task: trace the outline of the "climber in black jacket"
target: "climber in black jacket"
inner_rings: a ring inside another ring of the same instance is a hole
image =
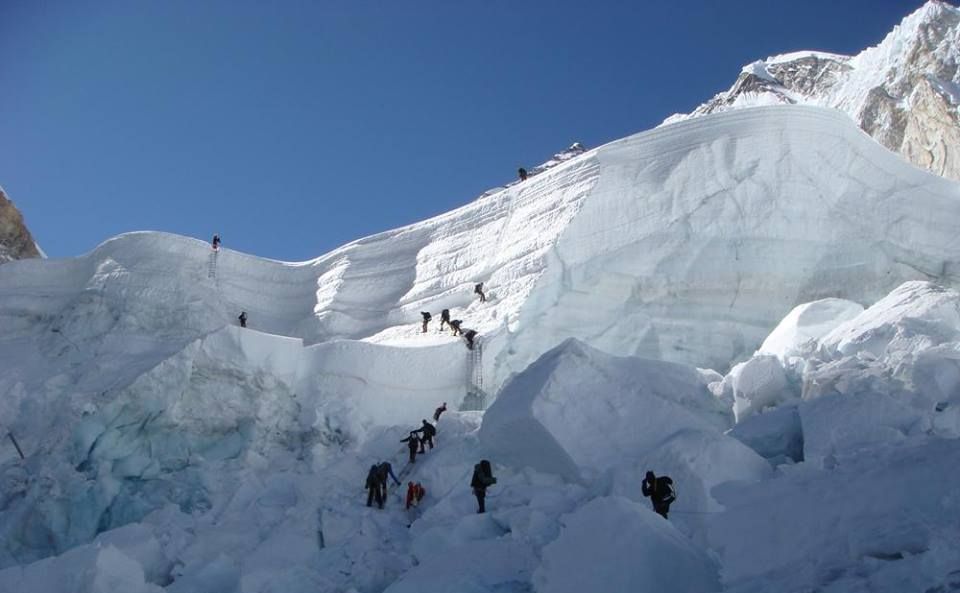
[[[651,499],[655,512],[667,519],[670,504],[677,498],[673,486],[673,482],[671,478],[667,476],[656,477],[652,471],[647,471],[645,478],[642,483],[642,495]]]
[[[471,487],[478,502],[478,513],[485,513],[485,501],[486,489],[497,482],[496,478],[492,474],[491,463],[487,460],[482,460],[480,463],[476,464],[474,470],[471,482]]]

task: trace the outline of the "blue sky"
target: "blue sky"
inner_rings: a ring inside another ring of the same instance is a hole
[[[652,127],[674,112],[688,111],[734,81],[742,65],[769,55],[808,48],[849,54],[875,44],[922,0],[670,0],[521,2],[517,1],[268,2],[239,0],[99,0],[95,2],[3,0],[0,13],[0,182],[22,212],[41,246],[53,257],[80,255],[113,235],[132,230],[162,230],[206,239],[219,230],[226,246],[279,260],[310,259],[348,241],[436,215],[474,199],[481,191],[512,179],[518,166],[534,166],[576,140],[591,147]]]

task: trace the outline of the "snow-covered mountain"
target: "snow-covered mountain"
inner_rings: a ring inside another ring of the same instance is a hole
[[[878,45],[852,57],[816,51],[801,51],[766,58],[746,66],[730,89],[717,95],[689,114],[678,114],[666,119],[667,123],[718,112],[761,105],[784,104],[801,104],[835,108],[847,113],[861,128],[886,147],[899,153],[915,165],[955,180],[960,180],[960,28],[960,10],[941,0],[931,0],[907,17]]]
[[[2,189],[0,189],[0,264],[17,259],[42,257],[43,253],[35,242],[24,223],[22,215]]]

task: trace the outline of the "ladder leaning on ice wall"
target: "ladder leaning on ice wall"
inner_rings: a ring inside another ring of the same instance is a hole
[[[218,250],[211,250],[208,261],[208,278],[212,279],[216,279],[217,272],[217,268]]]
[[[460,407],[461,410],[484,410],[487,402],[486,393],[483,388],[483,344],[479,339],[475,339],[475,343],[473,348],[467,350],[466,373],[465,381],[466,385],[466,391],[464,399]]]

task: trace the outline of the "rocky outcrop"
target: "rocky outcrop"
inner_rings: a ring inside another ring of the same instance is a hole
[[[5,193],[0,188],[0,264],[18,259],[41,257],[42,254],[25,225],[21,213],[7,197]]]
[[[679,114],[667,119],[667,123],[727,110],[770,104],[806,104],[836,108],[848,114],[867,133],[884,146],[899,153],[913,164],[948,178],[960,181],[960,14],[960,10],[944,2],[932,0],[906,18],[879,44],[853,57],[812,51],[775,56],[746,66],[732,87],[703,104],[689,114]]]

